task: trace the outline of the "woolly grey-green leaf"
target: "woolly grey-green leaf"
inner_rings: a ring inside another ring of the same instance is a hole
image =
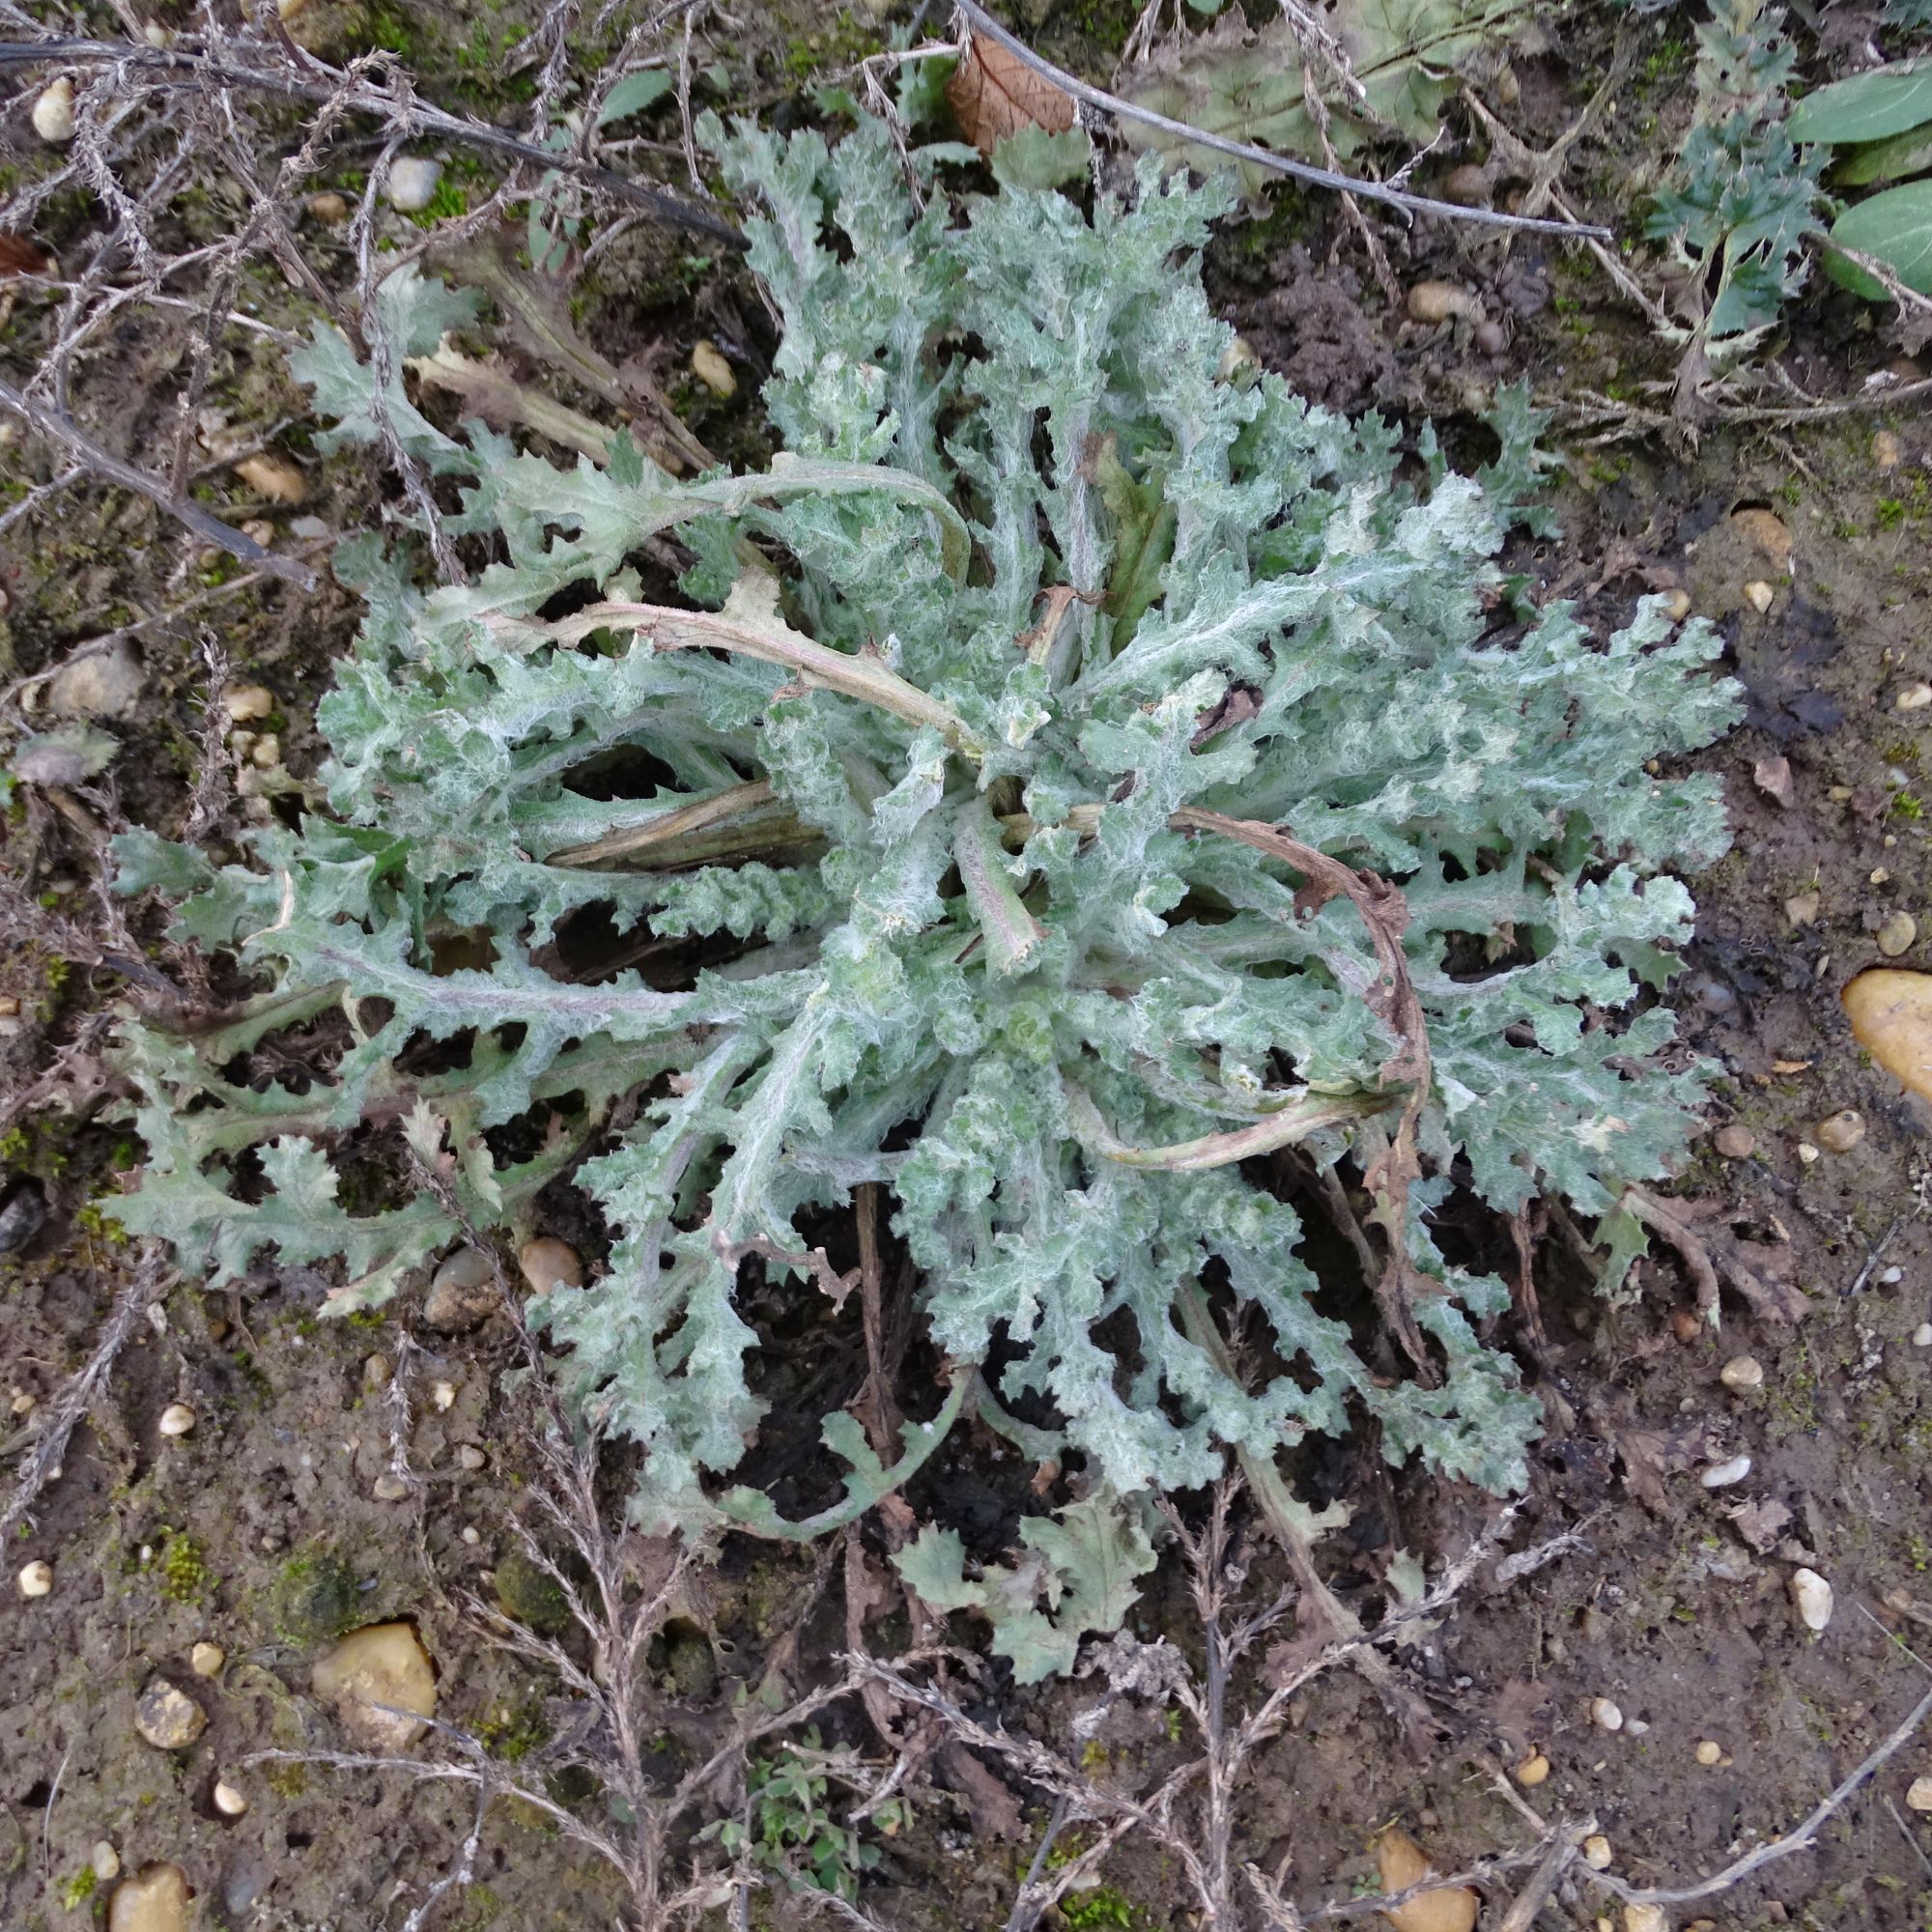
[[[1507,1299],[1494,1279],[1450,1265],[1432,1225],[1453,1190],[1505,1212],[1547,1190],[1594,1217],[1674,1158],[1700,1091],[1659,1003],[1691,922],[1690,895],[1663,868],[1709,864],[1726,842],[1716,785],[1674,765],[1735,716],[1708,627],[1672,628],[1655,599],[1605,639],[1561,604],[1517,618],[1494,561],[1508,524],[1535,517],[1537,417],[1520,393],[1498,398],[1498,455],[1477,479],[1454,475],[1427,437],[1418,476],[1387,423],[1350,423],[1242,371],[1201,289],[1198,253],[1228,194],[1146,166],[1125,203],[1008,186],[955,213],[869,122],[838,146],[705,124],[784,331],[764,402],[787,452],[767,475],[668,479],[620,440],[608,464],[559,469],[475,423],[450,436],[388,399],[396,432],[463,497],[455,530],[495,533],[497,559],[469,584],[423,590],[370,544],[343,548],[368,619],[322,711],[328,811],[259,828],[226,867],[140,835],[122,840],[123,884],[176,899],[178,933],[232,954],[267,990],[202,1037],[127,1027],[121,1051],[151,1158],[120,1215],[218,1279],[272,1259],[333,1266],[340,1307],[378,1300],[469,1221],[520,1236],[539,1187],[565,1174],[600,1207],[612,1245],[591,1280],[535,1302],[569,1400],[642,1452],[638,1521],[696,1532],[727,1520],[784,1535],[841,1521],[917,1467],[962,1404],[1121,1497],[1209,1480],[1226,1461],[1377,1420],[1385,1451],[1502,1490],[1520,1484],[1538,1407],[1480,1327]],[[772,1347],[748,1292],[843,1295],[820,1242],[863,1183],[879,1186],[919,1274],[919,1317],[953,1378],[893,1452],[835,1412],[825,1442],[848,1467],[843,1499],[798,1522],[727,1481],[760,1426]],[[1371,1184],[1413,1320],[1408,1378],[1391,1376],[1360,1283],[1317,1278],[1297,1213],[1250,1153],[1290,1146]],[[1143,1549],[1076,1511],[1035,1532],[1001,1628],[1026,1671],[1067,1663],[1080,1631],[1117,1625]],[[373,436],[371,376],[325,330],[299,365],[345,438]],[[407,1123],[456,1197],[372,1198],[351,1182]],[[468,313],[412,272],[384,285],[393,328],[414,342]],[[1190,1335],[1180,1297],[1243,1326],[1245,1381]],[[645,540],[688,543],[687,603],[646,601]],[[969,1601],[944,1540],[923,1545],[928,1601]],[[1334,886],[1228,828],[1278,828]]]

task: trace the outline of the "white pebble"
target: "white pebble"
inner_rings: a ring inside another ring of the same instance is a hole
[[[24,1565],[17,1574],[16,1582],[21,1597],[31,1599],[43,1598],[50,1594],[53,1588],[54,1575],[51,1565],[43,1560],[36,1560]]]
[[[170,1404],[162,1412],[158,1425],[159,1433],[166,1437],[182,1437],[193,1431],[198,1420],[195,1411],[185,1404]]]
[[[94,1844],[90,1853],[89,1866],[97,1880],[102,1883],[111,1881],[120,1875],[122,1866],[118,1853],[110,1841],[102,1838]]]
[[[71,140],[75,131],[74,92],[71,80],[62,75],[47,85],[37,98],[31,115],[31,122],[37,136],[50,145],[63,145]]]
[[[485,1452],[475,1445],[467,1443],[460,1446],[458,1453],[458,1463],[463,1469],[472,1472],[479,1471],[487,1466],[488,1458]]]
[[[223,1816],[233,1819],[242,1817],[249,1808],[249,1802],[243,1794],[224,1781],[217,1781],[213,1790],[212,1798],[214,1807]]]
[[[1904,1270],[1901,1266],[1894,1265],[1885,1268],[1877,1278],[1881,1285],[1894,1286],[1903,1280]]]
[[[442,170],[441,162],[420,157],[403,157],[395,162],[387,178],[385,193],[390,206],[400,213],[411,213],[423,211],[434,197]]]
[[[1932,1348],[1932,1321],[1918,1324],[1912,1337],[1914,1346],[1920,1348]]]
[[[190,1669],[199,1677],[212,1679],[219,1675],[226,1662],[225,1652],[221,1646],[211,1641],[204,1640],[194,1643],[189,1656]]]
[[[1624,1716],[1619,1706],[1607,1697],[1600,1696],[1592,1700],[1589,1713],[1592,1722],[1605,1731],[1616,1732],[1624,1728]]]
[[[372,1492],[377,1499],[388,1502],[402,1501],[410,1494],[408,1481],[393,1473],[385,1473],[376,1479],[372,1487]]]
[[[1932,1776],[1922,1776],[1914,1779],[1906,1794],[1906,1803],[1909,1808],[1917,1812],[1932,1812]]]
[[[1897,710],[1910,711],[1932,706],[1932,684],[1918,682],[1903,688],[1895,696],[1894,705]]]
[[[1597,1870],[1606,1869],[1613,1860],[1609,1840],[1599,1833],[1586,1838],[1582,1847],[1582,1853],[1585,1862]]]
[[[1833,1610],[1833,1594],[1830,1582],[1810,1568],[1800,1568],[1791,1577],[1788,1587],[1794,1604],[1805,1627],[1814,1632],[1822,1632],[1830,1625]]]
[[[1624,1909],[1624,1932],[1670,1932],[1670,1922],[1662,1908],[1655,1904],[1627,1904]]]
[[[456,1386],[448,1380],[439,1380],[432,1387],[431,1396],[433,1406],[439,1411],[446,1411],[454,1406],[457,1398]]]
[[[1707,1468],[1700,1479],[1706,1490],[1716,1490],[1731,1486],[1744,1480],[1750,1472],[1753,1463],[1749,1455],[1741,1455],[1724,1463]]]
[[[461,1540],[467,1547],[475,1547],[481,1543],[480,1533],[474,1525],[466,1525],[461,1532]]]
[[[1762,1388],[1765,1378],[1764,1370],[1755,1357],[1747,1354],[1735,1357],[1725,1363],[1720,1372],[1720,1380],[1727,1387],[1739,1393]]]

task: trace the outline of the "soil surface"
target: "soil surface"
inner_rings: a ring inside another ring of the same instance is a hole
[[[1889,964],[1932,970],[1932,859],[1920,805],[1932,715],[1898,698],[1932,674],[1932,429],[1918,415],[1862,405],[1782,423],[1707,423],[1695,447],[1554,424],[1562,539],[1520,543],[1507,560],[1539,601],[1569,597],[1606,634],[1644,591],[1677,590],[1722,630],[1750,719],[1698,762],[1722,777],[1737,842],[1699,881],[1697,937],[1674,997],[1687,1044],[1719,1069],[1709,1126],[1673,1206],[1727,1272],[1714,1325],[1684,1256],[1659,1241],[1615,1303],[1593,1293],[1586,1237],[1550,1212],[1531,1223],[1538,1320],[1506,1325],[1549,1411],[1508,1548],[1568,1541],[1527,1577],[1489,1560],[1455,1605],[1397,1654],[1435,1728],[1418,1754],[1364,1677],[1337,1667],[1308,1686],[1239,1788],[1236,1847],[1306,1907],[1373,1888],[1372,1834],[1398,1820],[1447,1868],[1532,1841],[1524,1813],[1594,1819],[1631,1883],[1684,1887],[1792,1829],[1922,1694],[1932,1614],[1932,1345],[1926,1116],[1854,1043],[1839,996],[1900,911],[1918,933]],[[340,1720],[310,1690],[313,1661],[343,1629],[406,1619],[436,1663],[440,1756],[478,1747],[543,1788],[546,1746],[569,1712],[558,1679],[492,1638],[482,1607],[517,1594],[518,1536],[540,1480],[518,1337],[499,1314],[457,1334],[426,1325],[419,1290],[376,1316],[322,1321],[313,1276],[262,1267],[234,1294],[141,1272],[94,1204],[138,1168],[96,1017],[139,991],[159,923],[97,898],[99,835],[118,820],[179,832],[202,767],[205,637],[274,698],[280,785],[302,787],[320,760],[313,710],[357,617],[346,591],[288,592],[194,549],[144,499],[82,485],[0,526],[0,675],[25,680],[129,625],[142,693],[107,775],[55,802],[24,791],[4,835],[16,928],[0,959],[0,1086],[17,1098],[0,1152],[0,1327],[10,1479],[122,1304],[133,1333],[10,1552],[0,1623],[0,1924],[44,1932],[103,1920],[118,1870],[178,1862],[200,1928],[398,1928],[459,1861],[477,1813],[469,1786],[254,1755],[342,1751]],[[1475,309],[1435,327],[1409,322],[1333,207],[1284,186],[1216,241],[1210,285],[1263,360],[1335,408],[1378,408],[1481,456],[1474,412],[1500,381],[1525,376],[1545,402],[1669,378],[1672,357],[1580,252],[1378,222],[1397,283],[1452,281]],[[579,280],[571,315],[611,366],[643,369],[698,436],[731,461],[761,460],[755,391],[774,341],[745,273],[637,226]],[[749,1686],[823,1682],[848,1636],[840,1564],[735,1539],[651,1652],[666,1777],[702,1761]],[[230,521],[267,517],[276,550],[326,559],[336,535],[379,526],[398,488],[372,460],[316,456],[273,335],[223,347],[202,475]],[[1932,1763],[1932,1731],[1912,1742],[1799,1853],[1668,1921],[1919,1929],[1932,1922],[1932,1826],[1905,1798]],[[1001,1927],[1046,1820],[1036,1796],[942,1758],[864,1882],[864,1909],[893,1928]],[[1304,1497],[1354,1506],[1317,1554],[1343,1602],[1378,1616],[1399,1550],[1439,1568],[1493,1520],[1495,1500],[1343,1445],[1292,1470]],[[491,1804],[468,1880],[433,1908],[439,1927],[565,1928],[619,1921],[623,1886],[530,1805]],[[1101,1702],[1094,1679],[1021,1690],[982,1659],[974,1714],[1070,1751],[1097,1780],[1146,1790],[1193,1751],[1160,1699]],[[910,11],[794,7],[713,39],[719,98],[784,125]],[[1621,220],[1683,126],[1686,32],[1671,15],[1635,24],[1645,58],[1568,177],[1582,210]],[[787,1376],[747,1471],[800,1514],[824,1477],[814,1420],[863,1353],[851,1310],[787,1339]],[[82,368],[73,407],[129,453],[171,435],[181,339],[133,320]],[[1037,1501],[1024,1468],[967,1435],[907,1498],[991,1556]],[[506,104],[472,49],[515,42],[519,16],[463,0],[410,26],[408,58],[428,95],[489,113]],[[1069,1927],[1199,1925],[1175,1861],[1130,1837],[1054,1917]],[[1853,399],[1893,357],[1861,306],[1819,294],[1773,347],[1812,389]],[[1602,81],[1613,22],[1516,59],[1518,131],[1547,143]],[[1055,56],[1104,77],[1133,12],[1093,4],[1018,10]],[[1171,1548],[1131,1625],[1202,1656],[1186,1569]],[[184,1749],[143,1741],[135,1702],[159,1678],[194,1698],[208,1726]],[[228,466],[250,443],[292,453],[312,484],[299,508],[252,494]],[[0,356],[23,375],[50,304],[0,288]],[[1536,1923],[1593,1927],[1611,1901],[1566,1882]],[[7,502],[59,474],[60,458],[15,436]],[[851,1699],[816,1719],[826,1741],[879,1754],[865,1710]],[[1830,1579],[1835,1613],[1814,1635],[1789,1595],[1800,1566]],[[276,329],[303,327],[311,310],[259,268],[251,294]],[[816,1923],[814,1902],[775,1888],[751,1901],[750,1924]],[[741,379],[726,401],[689,373],[698,340],[718,343]],[[594,1255],[600,1236],[568,1195],[545,1203],[551,1231]],[[42,238],[58,251],[99,213],[79,200],[48,211]],[[513,348],[519,372],[594,414],[597,398]],[[1263,1603],[1287,1576],[1256,1530],[1246,1589]],[[348,238],[317,224],[303,238],[327,271],[349,276]],[[1548,1780],[1507,1796],[1497,1775],[1538,1753]],[[34,1560],[52,1566],[51,1593],[27,1599],[10,1579]],[[1849,1109],[1864,1132],[1842,1151],[1818,1123]],[[1762,1385],[1728,1387],[1719,1370],[1747,1353]],[[869,1634],[884,1649],[910,1635],[890,1614]],[[1743,1457],[1747,1472],[1717,1489],[1702,1474]],[[226,1661],[197,1676],[189,1653],[212,1642]],[[249,1801],[224,1816],[218,1780]]]

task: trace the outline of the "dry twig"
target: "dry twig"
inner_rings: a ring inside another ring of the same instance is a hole
[[[1412,214],[1424,213],[1491,227],[1554,234],[1576,239],[1610,240],[1609,230],[1598,226],[1511,213],[1506,212],[1443,202],[1387,185],[1301,162],[1269,150],[1208,132],[1139,105],[1083,80],[1044,59],[987,14],[975,0],[954,0],[958,12],[976,32],[1000,45],[1080,102],[1110,115],[1148,126],[1191,145],[1318,186],[1394,206]]]

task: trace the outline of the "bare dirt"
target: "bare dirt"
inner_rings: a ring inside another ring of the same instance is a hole
[[[1310,1686],[1242,1793],[1236,1847],[1305,1903],[1346,1896],[1374,1871],[1370,1834],[1396,1818],[1448,1863],[1526,1842],[1530,1829],[1489,1774],[1543,1752],[1551,1774],[1520,1800],[1548,1817],[1595,1814],[1622,1877],[1685,1885],[1789,1829],[1918,1699],[1932,1602],[1932,1350],[1913,1339],[1932,1315],[1924,1113],[1858,1052],[1838,999],[1893,912],[1914,913],[1920,936],[1894,965],[1932,967],[1932,861],[1920,808],[1931,710],[1898,710],[1898,693],[1932,674],[1932,430],[1866,408],[1803,423],[1709,429],[1695,451],[1553,431],[1565,537],[1511,555],[1541,597],[1569,596],[1607,631],[1643,590],[1679,588],[1723,630],[1751,719],[1702,761],[1722,776],[1737,836],[1732,856],[1698,882],[1699,930],[1676,997],[1686,1040],[1719,1068],[1710,1125],[1743,1129],[1751,1149],[1725,1158],[1708,1136],[1674,1190],[1697,1232],[1773,1285],[1757,1305],[1726,1289],[1714,1331],[1680,1258],[1659,1243],[1617,1306],[1591,1293],[1586,1259],[1554,1216],[1537,1223],[1534,1270],[1544,1339],[1509,1323],[1550,1410],[1512,1548],[1576,1531],[1577,1545],[1522,1581],[1485,1569],[1452,1612],[1400,1654],[1438,1733],[1417,1759],[1363,1679],[1338,1669]],[[452,1786],[246,1759],[254,1752],[339,1747],[337,1719],[308,1694],[308,1664],[337,1628],[408,1618],[438,1664],[440,1719],[541,1783],[559,1687],[484,1639],[468,1599],[491,1600],[535,1476],[512,1385],[521,1354],[500,1316],[456,1337],[426,1329],[413,1295],[377,1319],[318,1322],[314,1283],[266,1268],[233,1296],[164,1287],[7,1561],[53,1565],[51,1595],[0,1594],[0,1923],[45,1932],[100,1921],[113,1884],[89,1877],[101,1840],[127,1872],[162,1858],[185,1867],[202,1928],[396,1928],[458,1857],[473,1805]],[[1379,407],[1475,441],[1470,406],[1506,376],[1558,396],[1665,374],[1669,365],[1585,261],[1433,231],[1389,241],[1398,278],[1447,277],[1475,292],[1503,342],[1464,319],[1428,329],[1387,310],[1365,260],[1325,211],[1286,191],[1216,246],[1215,286],[1262,356],[1335,407]],[[94,1341],[134,1265],[89,1203],[135,1164],[87,1022],[130,978],[95,944],[88,826],[33,800],[7,826],[4,865],[20,891],[0,990],[19,1002],[3,1071],[17,1087],[45,1075],[85,1116],[29,1108],[5,1143],[0,1229],[45,1221],[0,1261],[10,1472]],[[241,677],[271,686],[287,768],[301,781],[319,758],[312,708],[355,620],[351,599],[228,583],[227,566],[186,554],[150,505],[80,490],[0,532],[0,668],[30,675],[109,627],[204,599],[138,635],[148,681],[124,752],[89,816],[178,827],[199,764],[200,633],[218,633]],[[771,338],[747,282],[637,241],[587,282],[581,326],[613,364],[643,354],[698,433],[731,453],[758,445],[753,390]],[[655,1652],[667,1764],[687,1764],[778,1655],[806,1685],[846,1640],[841,1579],[807,1558],[733,1542],[680,1644]],[[1932,1920],[1932,1834],[1904,1793],[1932,1764],[1932,1736],[1913,1743],[1801,1853],[1671,1923],[1922,1928]],[[946,1768],[866,1883],[866,1909],[892,1927],[999,1927],[1045,1816],[1024,1790],[1021,1833],[980,1781]],[[1335,1590],[1365,1617],[1382,1608],[1393,1554],[1454,1555],[1494,1514],[1492,1498],[1383,1466],[1352,1444],[1294,1471],[1311,1500],[1348,1494],[1356,1514],[1319,1552]],[[612,1923],[625,1903],[613,1879],[526,1808],[491,1807],[472,1882],[440,1907],[441,1926],[558,1928]],[[275,348],[223,368],[223,412],[303,461],[325,534],[374,524],[391,485],[356,458],[314,459]],[[870,19],[802,12],[728,53],[737,85],[782,120],[812,76],[878,43]],[[908,1498],[990,1554],[1037,1499],[972,1438]],[[1129,1842],[1059,1918],[1069,1927],[1196,1925],[1172,1860]],[[809,1493],[816,1451],[787,1434],[864,1360],[849,1317],[788,1339],[799,1402],[777,1407],[755,1454]],[[166,419],[170,355],[132,326],[91,371],[85,403],[134,450]],[[1587,199],[1655,155],[1680,75],[1662,24],[1657,60],[1578,161]],[[1095,1780],[1144,1789],[1190,1749],[1160,1709],[1123,1701],[1075,1751]],[[1799,323],[1803,367],[1845,394],[1889,358],[1864,311],[1831,298]],[[1548,139],[1602,73],[1589,40],[1524,65],[1524,134]],[[975,1714],[1065,1747],[1092,1683],[1016,1691],[991,1667]],[[191,1747],[163,1753],[136,1735],[134,1700],[158,1675],[194,1696],[210,1722]],[[1170,1554],[1133,1623],[1200,1655],[1187,1581]],[[746,379],[728,408],[679,376],[698,335],[720,338]],[[1802,1627],[1787,1589],[1800,1563],[1831,1579],[1836,1613],[1822,1635]],[[327,548],[218,473],[224,514],[273,516],[279,546]],[[1040,31],[1063,59],[1120,29],[1053,11]],[[425,34],[429,84],[473,27],[502,23],[480,13]],[[1608,1901],[1566,1887],[1537,1923],[1590,1927]],[[1852,1108],[1866,1131],[1848,1152],[1821,1150],[1818,1122]],[[777,1891],[753,1902],[753,1924],[807,1923],[807,1903]],[[857,1705],[825,1716],[827,1738],[877,1748]],[[1734,1392],[1718,1372],[1743,1352],[1763,1364],[1762,1388]],[[34,312],[9,307],[0,351],[28,352]],[[1258,1539],[1249,1588],[1264,1598],[1280,1567]],[[1749,1474],[1714,1492],[1700,1472],[1744,1455]],[[54,471],[16,440],[8,453],[27,484]],[[250,1799],[236,1820],[213,1804],[217,1777]],[[192,1673],[197,1641],[226,1651],[218,1677]],[[160,1435],[170,1403],[194,1409],[190,1434]],[[408,1492],[376,1497],[401,1448]],[[1625,1715],[1616,1733],[1590,1720],[1600,1696]],[[406,1367],[385,1386],[364,1365],[377,1354]],[[884,1649],[909,1634],[888,1616],[869,1634]],[[1785,758],[1782,799],[1752,775]],[[554,1232],[594,1242],[559,1201]]]

